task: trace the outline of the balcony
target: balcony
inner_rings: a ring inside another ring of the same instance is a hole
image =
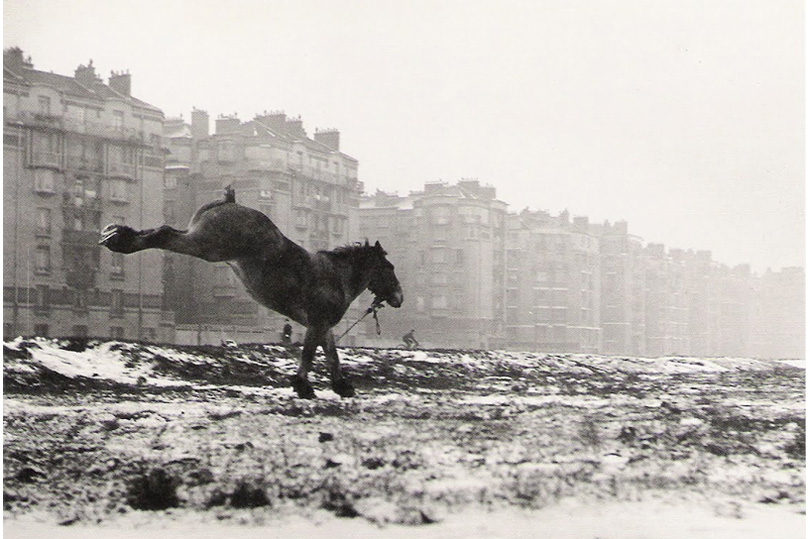
[[[247,170],[252,171],[278,171],[285,172],[287,168],[285,161],[282,159],[277,158],[273,159],[258,159],[253,158],[244,160]]]
[[[96,172],[100,173],[103,172],[103,162],[99,159],[94,159],[78,156],[67,156],[67,168],[85,171]]]
[[[56,115],[25,111],[21,111],[15,116],[7,118],[7,123],[17,123],[32,127],[37,127],[62,128],[63,122],[63,117]]]
[[[57,170],[61,168],[61,153],[51,151],[35,150],[31,152],[31,158],[30,163],[32,167],[41,167],[57,169]]]
[[[91,230],[74,230],[66,229],[63,230],[62,243],[68,245],[91,246],[95,248],[98,246],[99,232]]]
[[[101,200],[97,198],[79,196],[69,193],[63,193],[63,199],[62,203],[63,207],[71,209],[76,208],[87,210],[100,211],[101,209]]]
[[[135,179],[136,175],[136,165],[127,163],[115,162],[110,162],[108,165],[108,176],[119,177],[130,179]]]
[[[118,141],[126,141],[140,145],[144,142],[141,134],[138,130],[121,126],[117,126],[96,122],[82,121],[72,118],[62,118],[62,125],[64,129],[73,132],[105,138]]]

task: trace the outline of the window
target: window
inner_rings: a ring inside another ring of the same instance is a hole
[[[35,273],[48,274],[51,270],[51,255],[49,246],[42,245],[36,247],[35,254]]]
[[[34,335],[44,337],[49,337],[49,328],[48,324],[34,324]]]
[[[113,128],[119,131],[122,131],[124,126],[124,112],[116,110],[113,113]]]
[[[308,217],[307,213],[302,211],[298,211],[297,213],[296,211],[296,226],[301,227],[307,227],[308,225]]]
[[[39,314],[46,314],[49,306],[49,287],[46,285],[37,285],[34,289],[34,308],[35,312]]]
[[[147,341],[153,342],[157,340],[157,336],[156,329],[154,328],[144,328],[143,331],[143,339]]]
[[[87,308],[87,304],[86,291],[78,289],[74,291],[74,298],[73,307],[79,310],[83,310]]]
[[[166,224],[171,225],[175,223],[176,217],[175,205],[174,201],[164,201],[163,208],[164,217]]]
[[[51,210],[48,208],[37,208],[36,213],[36,235],[41,236],[51,236]]]
[[[124,276],[125,260],[124,254],[120,253],[112,253],[111,272],[113,278],[120,278]]]
[[[164,178],[164,187],[168,189],[173,189],[177,187],[177,178],[175,175],[171,174],[166,174]]]
[[[445,262],[444,251],[443,249],[433,249],[432,252],[432,261],[435,263],[441,263]]]
[[[432,305],[434,309],[446,309],[448,306],[447,297],[444,295],[433,296]]]
[[[88,327],[85,325],[74,325],[72,329],[72,336],[79,338],[84,338],[88,337],[89,331]]]
[[[111,290],[111,305],[110,309],[111,313],[111,316],[117,317],[121,317],[124,313],[123,300],[123,290]]]
[[[127,184],[126,180],[122,179],[110,179],[109,182],[110,200],[120,202],[125,202],[128,200],[127,193]]]
[[[38,96],[38,113],[45,115],[51,115],[51,102],[50,97],[44,96]]]
[[[464,263],[464,250],[462,249],[457,249],[456,252],[456,264],[459,265],[463,265]]]
[[[120,340],[125,338],[124,328],[122,327],[114,326],[110,328],[110,335],[111,339]]]
[[[55,174],[53,170],[41,168],[34,169],[34,186],[36,191],[42,193],[54,193],[54,186],[55,182],[54,180]]]

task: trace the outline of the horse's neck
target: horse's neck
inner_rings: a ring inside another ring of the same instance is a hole
[[[365,267],[361,264],[347,259],[333,261],[341,277],[341,280],[345,295],[349,298],[349,303],[355,299],[368,287],[371,277],[370,269]]]

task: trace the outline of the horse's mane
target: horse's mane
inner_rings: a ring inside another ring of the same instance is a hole
[[[358,242],[337,247],[330,250],[320,250],[319,253],[325,254],[340,259],[355,258],[364,257],[374,252],[375,248],[366,241],[365,243]]]

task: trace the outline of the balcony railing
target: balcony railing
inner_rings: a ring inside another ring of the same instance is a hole
[[[65,192],[67,193],[63,193],[63,206],[69,208],[81,208],[89,210],[101,210],[101,200],[98,198],[86,196],[78,196],[74,194]]]
[[[73,169],[96,172],[103,172],[103,162],[99,159],[91,159],[79,156],[67,156],[67,167]]]
[[[26,111],[20,111],[14,116],[10,116],[5,119],[9,123],[21,123],[28,126],[37,127],[49,127],[62,128],[63,120],[62,116]]]
[[[286,171],[287,167],[285,161],[282,159],[277,158],[273,159],[256,159],[252,158],[250,159],[246,159],[246,166],[248,170],[271,171]]]
[[[90,230],[73,230],[68,229],[63,230],[62,243],[67,244],[89,246],[97,246],[99,238],[99,232]]]
[[[136,177],[136,166],[132,164],[117,162],[110,162],[108,165],[108,175],[112,176],[123,177],[133,179]]]
[[[34,150],[31,154],[31,166],[38,167],[42,167],[61,168],[61,154],[58,152],[38,150]]]

